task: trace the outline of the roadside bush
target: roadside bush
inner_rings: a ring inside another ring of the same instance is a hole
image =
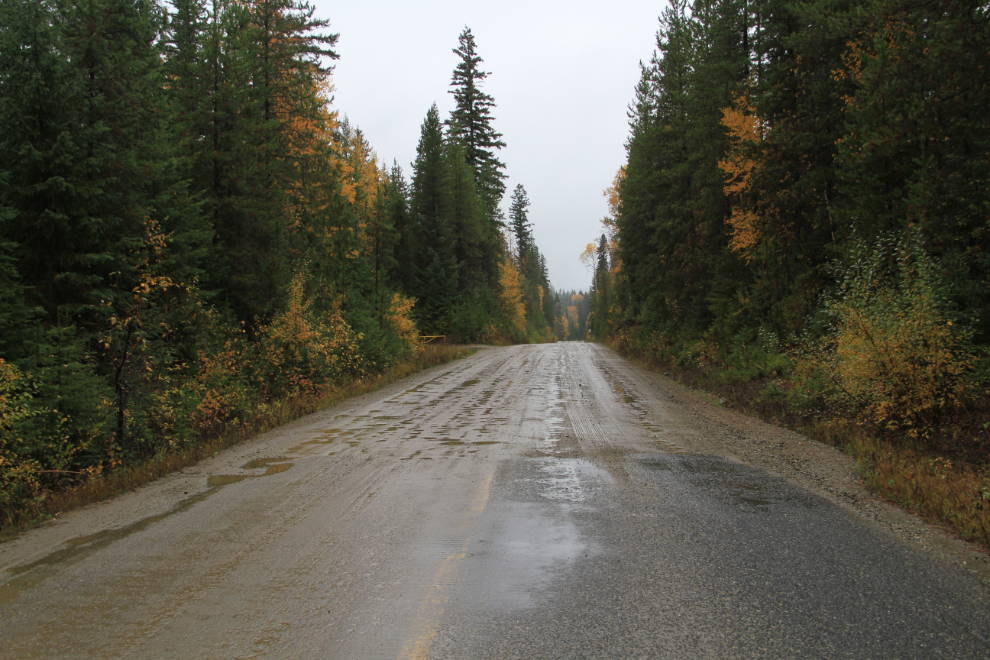
[[[396,291],[392,297],[384,316],[385,323],[392,328],[395,337],[401,342],[401,348],[398,352],[397,358],[405,358],[422,349],[419,343],[419,334],[415,323],[412,317],[412,311],[416,302],[415,298],[408,297]]]
[[[262,397],[250,369],[253,359],[253,353],[245,332],[242,328],[233,329],[223,322],[213,310],[203,309],[201,316],[202,327],[198,339],[198,349],[194,372],[186,388],[193,396],[192,405],[189,415],[194,432],[201,437],[215,437],[224,434],[230,425],[235,425],[244,419]]]
[[[319,313],[312,309],[312,302],[306,297],[304,289],[304,276],[300,274],[293,278],[289,288],[286,309],[277,315],[270,324],[260,327],[258,333],[261,338],[256,351],[258,373],[270,396],[277,398],[296,391],[316,391],[349,376],[363,374],[365,366],[358,342],[362,337],[353,331],[344,319],[338,303],[327,312]]]
[[[13,516],[13,511],[37,495],[40,489],[38,478],[41,467],[39,462],[24,454],[24,440],[14,431],[18,422],[29,418],[32,414],[29,404],[30,394],[23,389],[24,377],[17,368],[0,358],[0,526],[9,524]]]
[[[861,243],[854,252],[849,267],[838,271],[838,286],[834,294],[826,297],[823,305],[830,321],[826,336],[804,353],[811,366],[804,373],[827,380],[826,400],[831,405],[855,415],[859,422],[885,432],[922,440],[936,438],[941,427],[962,408],[974,390],[969,376],[977,362],[969,344],[970,330],[954,325],[936,261],[927,254],[915,234],[897,241],[888,235],[870,249]]]

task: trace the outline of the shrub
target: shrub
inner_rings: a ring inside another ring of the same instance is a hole
[[[300,274],[293,279],[289,288],[286,309],[277,315],[269,325],[259,328],[260,340],[256,357],[259,374],[272,395],[280,397],[289,392],[322,389],[349,376],[364,374],[364,365],[358,342],[361,338],[344,320],[339,303],[332,306],[329,312],[318,313],[312,307],[312,301],[307,298],[304,291],[304,276]]]
[[[871,250],[861,243],[855,250],[849,266],[838,271],[838,286],[834,294],[826,297],[823,305],[830,321],[827,335],[805,354],[812,361],[815,372],[828,378],[829,386],[826,397],[830,403],[855,414],[861,423],[874,426],[880,430],[925,440],[936,437],[942,425],[963,406],[972,391],[969,375],[977,362],[969,343],[972,332],[953,323],[936,261],[927,254],[915,234],[899,240],[884,236]]]
[[[29,405],[29,393],[22,389],[23,376],[17,368],[0,358],[0,525],[9,524],[15,509],[36,495],[40,489],[38,478],[41,467],[38,462],[25,455],[23,439],[15,432],[16,424],[32,415]]]

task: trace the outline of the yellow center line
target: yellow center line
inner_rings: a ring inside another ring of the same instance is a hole
[[[471,537],[467,537],[459,552],[453,553],[444,558],[435,577],[434,582],[423,603],[414,626],[415,634],[404,643],[396,660],[426,660],[433,640],[437,632],[442,614],[449,597],[446,589],[453,585],[461,562],[466,556]],[[495,467],[478,489],[473,497],[462,527],[466,531],[474,526],[484,509],[488,499]]]

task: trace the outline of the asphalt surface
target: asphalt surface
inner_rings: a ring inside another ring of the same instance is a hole
[[[682,406],[652,377],[598,345],[569,343],[491,349],[283,427],[134,493],[76,512],[0,547],[0,658],[990,658],[990,589],[986,580],[960,565],[934,559],[835,499],[738,459],[724,448],[743,436],[781,448],[771,429],[739,431]]]

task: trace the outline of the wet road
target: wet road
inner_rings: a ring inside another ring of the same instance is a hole
[[[284,427],[135,493],[81,511],[0,547],[0,658],[809,658],[990,658],[990,613],[987,584],[966,570],[927,559],[903,542],[818,495],[754,467],[719,456],[711,428],[674,404],[648,375],[599,346],[574,343],[491,349]]]

